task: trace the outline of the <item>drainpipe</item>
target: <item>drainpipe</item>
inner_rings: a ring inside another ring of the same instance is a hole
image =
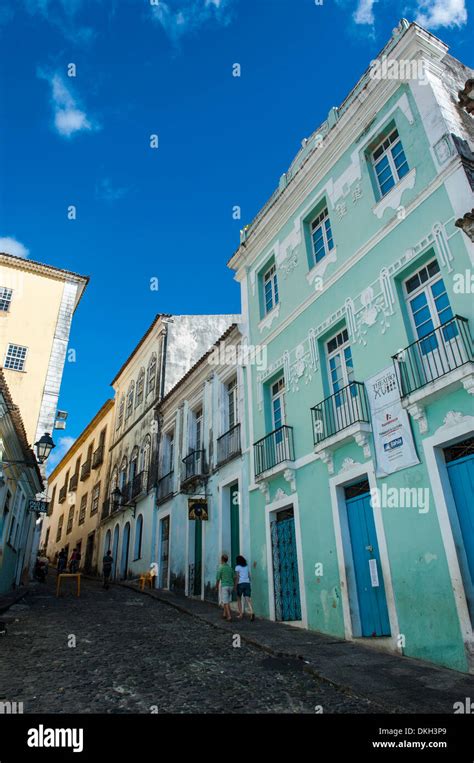
[[[159,405],[164,395],[167,346],[168,332],[168,324],[162,320],[162,326],[160,334],[161,338],[160,357],[160,379],[157,404],[154,410],[155,418],[157,422],[156,443],[155,453],[156,455],[156,468],[158,471],[160,451],[160,441],[161,427],[160,422]],[[157,504],[157,480],[153,492],[153,511],[152,534],[151,562],[158,562],[157,556],[158,550],[158,529],[157,522],[158,520],[156,508]],[[158,579],[155,579],[155,586],[158,587]]]

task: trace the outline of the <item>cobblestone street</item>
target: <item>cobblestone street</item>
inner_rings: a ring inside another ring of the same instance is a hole
[[[68,589],[59,599],[55,599],[52,585],[38,587],[0,619],[7,620],[7,635],[1,638],[0,700],[23,701],[25,713],[49,712],[92,713],[167,713],[245,712],[250,713],[315,713],[320,705],[324,713],[353,713],[376,712],[380,709],[366,699],[350,696],[305,672],[303,660],[274,657],[242,641],[240,649],[233,646],[233,633],[238,633],[238,620],[228,633],[180,612],[164,603],[121,587],[114,587],[105,592],[97,583],[85,580],[79,600]]]

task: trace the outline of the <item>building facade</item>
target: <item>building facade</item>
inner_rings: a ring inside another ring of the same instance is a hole
[[[112,577],[118,579],[133,578],[146,571],[157,559],[158,547],[156,500],[160,438],[159,403],[166,394],[234,320],[234,315],[198,315],[194,316],[158,315],[150,327],[117,374],[112,383],[115,395],[115,418],[109,452],[109,468],[108,487],[102,509],[100,551],[102,557],[110,548],[114,559]]]
[[[242,365],[239,361],[241,338],[239,328],[233,324],[224,334],[164,398],[160,405],[160,445],[159,478],[157,490],[157,511],[158,587],[217,602],[215,588],[216,570],[222,553],[226,553],[234,567],[237,554],[249,555],[250,549],[248,490],[248,441]]]
[[[14,403],[6,382],[5,376],[0,369],[0,595],[8,592],[26,580],[34,536],[35,524],[37,514],[29,510],[29,501],[34,500],[43,490],[43,483],[35,455],[30,449],[19,409]]]
[[[26,259],[0,253],[0,360],[14,403],[20,407],[29,443],[33,443],[46,432],[52,433],[55,423],[59,394],[73,315],[89,279],[71,272]]]
[[[291,622],[337,637],[361,640],[380,649],[419,658],[465,672],[474,670],[474,522],[472,495],[474,480],[474,370],[472,342],[472,241],[455,223],[472,208],[473,119],[458,102],[458,93],[473,73],[449,56],[445,44],[416,25],[403,20],[382,52],[339,108],[332,109],[326,121],[304,144],[270,201],[241,235],[241,245],[229,263],[241,285],[245,343],[267,347],[267,366],[263,371],[252,363],[245,369],[250,443],[250,530],[255,612],[272,619]]]
[[[62,460],[51,473],[48,480],[48,492],[50,500],[48,508],[48,514],[43,521],[40,546],[54,565],[60,550],[65,549],[69,560],[73,549],[78,548],[81,556],[79,569],[90,574],[98,571],[98,539],[97,534],[102,505],[107,488],[108,452],[112,433],[114,406],[113,400],[107,400],[96,415],[76,440]]]

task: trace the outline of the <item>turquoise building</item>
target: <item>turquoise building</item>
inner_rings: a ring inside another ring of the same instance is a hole
[[[403,20],[386,46],[344,101],[304,143],[270,200],[241,235],[240,245],[229,264],[241,286],[245,344],[266,349],[266,366],[248,363],[245,372],[249,442],[249,521],[253,595],[256,614],[467,672],[474,672],[474,360],[471,333],[473,317],[472,240],[457,223],[473,208],[473,121],[457,97],[473,73],[447,53],[447,46],[422,28]]]

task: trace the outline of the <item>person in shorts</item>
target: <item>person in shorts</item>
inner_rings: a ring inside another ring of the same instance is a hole
[[[242,619],[245,611],[245,605],[247,605],[249,612],[251,621],[254,621],[255,617],[253,610],[251,599],[251,586],[249,568],[246,560],[244,557],[239,555],[236,559],[236,565],[235,569],[236,577],[237,589],[238,619]]]
[[[226,553],[221,556],[221,563],[217,570],[216,581],[216,590],[219,590],[219,582],[221,587],[221,599],[224,611],[223,614],[223,618],[229,621],[232,619],[231,615],[230,604],[232,600],[232,594],[235,584],[233,571],[228,562],[228,557]]]

